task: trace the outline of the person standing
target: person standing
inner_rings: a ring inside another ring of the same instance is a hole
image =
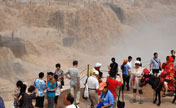
[[[175,50],[171,50],[171,57],[174,59],[174,63],[173,61],[175,68],[176,69],[176,59]],[[175,80],[176,78],[176,70],[175,71]]]
[[[48,72],[48,86],[47,90],[48,104],[48,108],[54,108],[54,101],[56,88],[57,86],[55,85],[57,85],[55,80],[54,77],[54,73],[52,72]]]
[[[91,71],[91,73],[95,71],[99,71],[97,72],[99,73],[97,78],[99,82],[100,86],[101,84],[103,81],[102,80],[103,76],[103,72],[100,71],[102,64],[100,63],[96,63],[95,66]],[[98,90],[98,95],[102,94],[101,93],[101,90]]]
[[[56,74],[54,77],[56,81],[57,88],[56,89],[55,95],[56,95],[54,99],[55,103],[54,108],[57,108],[58,98],[60,96],[61,92],[61,82],[59,80],[58,76]]]
[[[68,94],[64,97],[64,102],[63,100],[64,105],[67,105],[66,108],[79,108],[79,106],[74,104],[74,98],[70,93]]]
[[[101,97],[100,95],[99,103],[97,107],[98,108],[113,108],[114,100],[113,94],[112,94],[110,90],[108,90],[108,86],[107,83],[103,83],[100,88],[101,91],[102,89]]]
[[[88,77],[87,81],[88,89],[89,97],[91,104],[91,108],[96,108],[96,107],[98,104],[98,96],[99,82],[97,79],[98,77],[98,73],[99,75],[98,71],[94,70],[96,71],[94,71],[92,76]]]
[[[19,103],[17,101],[20,94],[20,90],[23,84],[23,83],[21,80],[17,81],[15,91],[14,89],[14,94],[11,95],[14,97],[14,108],[18,108],[19,107]]]
[[[176,69],[176,61],[175,50],[171,50],[171,56],[174,60],[174,63],[173,61],[175,68]],[[176,78],[176,70],[175,71],[175,80]]]
[[[128,56],[128,62],[127,64],[130,68],[130,72],[132,68],[132,56]],[[129,86],[131,87],[132,86],[131,75],[130,77],[129,80],[130,78],[129,84],[130,82]]]
[[[171,55],[174,60],[175,60],[176,55],[175,57],[175,51],[173,50],[171,50]]]
[[[143,94],[142,87],[139,86],[139,83],[143,73],[143,69],[144,68],[140,67],[140,61],[136,61],[135,63],[135,67],[132,71],[132,75],[133,89],[133,98],[131,102],[131,103],[135,103],[136,101],[137,89],[140,95],[140,97],[139,104],[143,104],[143,100],[142,97],[143,99]]]
[[[141,57],[137,57],[136,60],[136,61],[140,61],[140,67],[142,67],[142,61]]]
[[[115,79],[117,74],[113,73],[111,73],[109,78],[108,76],[106,82],[108,84],[108,88],[111,92],[113,94],[114,100],[113,108],[117,108],[117,88],[118,86],[122,86],[123,84],[123,80],[124,79],[120,78],[121,82],[120,82],[116,80]]]
[[[123,79],[123,84],[122,89],[123,91],[126,83],[127,90],[128,92],[130,88],[129,87],[130,76],[131,72],[130,69],[131,69],[129,65],[127,65],[128,61],[126,58],[121,66],[122,73]]]
[[[118,64],[116,62],[114,57],[111,59],[112,63],[110,65],[110,70],[109,74],[112,73],[117,74],[118,72]]]
[[[34,80],[34,84],[39,94],[39,95],[36,99],[36,103],[35,108],[43,108],[44,106],[44,90],[48,89],[47,88],[45,81],[43,80],[44,74],[45,73],[41,72],[40,71],[39,76],[38,78]]]
[[[32,100],[39,96],[39,94],[38,93],[34,93],[35,89],[36,90],[35,86],[31,85],[33,86],[31,86],[28,88],[28,92],[23,94],[22,98],[23,102],[22,106],[19,108],[34,108],[34,106],[32,104]]]
[[[152,70],[154,76],[157,76],[159,72],[161,69],[161,62],[158,56],[158,52],[157,54],[155,51],[154,56],[151,60],[150,63],[150,72]]]
[[[129,65],[129,66],[132,70],[132,56],[128,56],[128,61],[127,65]]]
[[[94,71],[95,71],[95,70],[99,72],[99,78],[101,79],[103,76],[103,74],[100,70],[100,69],[102,65],[101,63],[96,63],[93,69],[91,69],[90,74],[90,76],[92,76]]]
[[[77,67],[78,67],[78,62],[79,61],[75,60],[73,62],[73,67],[71,68],[65,73],[66,77],[66,78],[70,79],[70,91],[73,96],[76,97],[76,105],[78,105],[80,101],[80,73]]]
[[[59,82],[60,81],[62,86],[60,87],[62,88],[63,85],[64,87],[64,72],[61,68],[61,66],[58,62],[56,65],[56,69],[54,75],[57,75],[58,77]]]
[[[17,99],[17,101],[19,105],[19,107],[23,107],[22,106],[24,102],[22,98],[23,98],[23,96],[26,92],[26,88],[27,88],[26,84],[23,83],[21,86],[20,93]]]
[[[1,96],[0,97],[0,108],[5,108],[5,105],[3,100]],[[15,106],[15,108],[16,108],[16,107]]]

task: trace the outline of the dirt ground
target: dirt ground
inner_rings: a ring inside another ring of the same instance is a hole
[[[150,108],[148,107],[153,108],[158,108],[158,106],[157,105],[152,103],[152,90],[150,86],[147,86],[143,88],[144,92],[144,103],[142,104],[137,103],[139,102],[133,104],[131,103],[130,102],[131,98],[132,100],[132,90],[128,92],[125,92],[125,108]],[[167,98],[163,98],[162,101],[160,108],[175,108],[176,106],[176,104],[173,104],[171,103],[173,99],[173,97],[165,97]],[[63,101],[64,97],[68,92],[69,94],[69,90],[66,90],[62,92],[61,95],[58,100],[58,104],[57,108],[65,108],[64,104],[63,106]],[[90,108],[90,104],[89,100],[84,100],[82,98],[79,106],[81,108]],[[12,107],[13,105],[13,101],[5,101],[6,108],[14,108]],[[45,108],[47,108],[47,98],[45,101],[46,105],[45,103]],[[34,102],[35,104],[35,101]]]

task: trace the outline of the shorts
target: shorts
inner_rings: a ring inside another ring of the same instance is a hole
[[[136,77],[135,76],[135,81],[133,82],[134,84],[133,85],[133,89],[142,90],[142,87],[139,86],[140,80],[140,78]]]
[[[54,101],[56,105],[58,101],[58,96],[55,96]]]
[[[168,83],[172,80],[165,79],[164,81]]]
[[[159,69],[152,69],[153,75],[155,73],[159,73]]]
[[[37,97],[36,99],[36,103],[35,107],[38,107],[43,108],[44,104],[44,96],[42,97]]]

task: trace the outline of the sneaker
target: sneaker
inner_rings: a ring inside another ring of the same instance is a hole
[[[141,100],[140,99],[139,104],[143,104],[143,100]]]
[[[136,103],[136,100],[134,99],[129,102],[133,103]]]

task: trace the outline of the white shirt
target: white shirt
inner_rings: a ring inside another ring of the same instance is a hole
[[[143,70],[142,66],[141,68],[140,66],[137,70],[135,67],[132,71],[132,75],[137,77],[142,76]]]
[[[132,68],[132,62],[133,61],[127,63],[127,64],[130,68],[131,70]]]
[[[76,106],[73,104],[71,105],[69,105],[65,108],[76,108]],[[79,108],[79,106],[77,106],[77,108]]]
[[[87,82],[88,88],[93,89],[94,89],[98,90],[99,88],[99,83],[96,77],[94,75],[89,77],[88,78]]]

